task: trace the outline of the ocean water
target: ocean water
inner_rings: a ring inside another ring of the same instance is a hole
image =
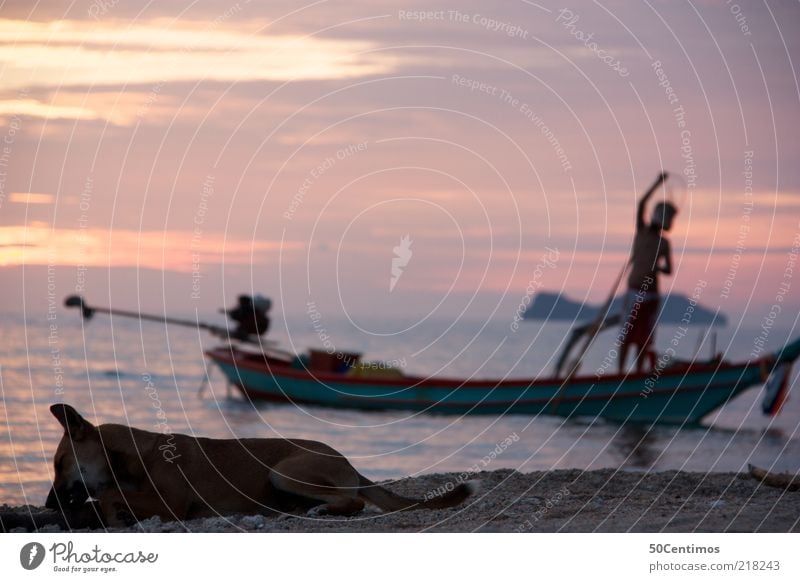
[[[47,409],[53,402],[69,402],[95,423],[120,422],[147,429],[214,437],[293,437],[323,440],[347,455],[358,469],[372,479],[388,479],[433,472],[509,468],[526,471],[558,468],[648,470],[738,471],[751,462],[780,471],[800,469],[800,400],[797,395],[797,371],[792,375],[790,397],[779,417],[771,418],[760,413],[761,387],[749,390],[706,419],[700,428],[657,427],[652,429],[625,427],[599,420],[574,420],[516,415],[453,417],[396,412],[369,413],[308,407],[248,403],[228,387],[220,371],[206,365],[202,351],[217,344],[216,339],[196,330],[101,316],[85,324],[74,312],[59,311],[54,319],[2,315],[0,322],[0,503],[43,505],[52,477],[52,458],[62,430]],[[324,328],[305,317],[292,321],[274,321],[271,337],[293,352],[330,342],[338,349],[363,351],[367,360],[398,360],[408,374],[485,377],[528,377],[549,373],[569,325],[524,321],[516,332],[510,329],[508,320],[487,321],[407,320],[377,320],[360,330],[347,320],[324,319]],[[731,360],[747,358],[761,329],[719,329],[716,346]],[[698,345],[703,329],[693,328],[679,345],[678,355],[688,358],[708,350],[709,340]],[[613,334],[606,333],[587,354],[585,370],[596,370],[607,354]],[[773,350],[800,334],[800,328],[771,328],[765,345]],[[661,328],[656,345],[663,350],[674,336],[675,328]],[[210,381],[201,395],[198,390],[207,373]],[[498,442],[512,443],[494,455]]]

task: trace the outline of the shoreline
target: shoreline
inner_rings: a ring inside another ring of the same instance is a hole
[[[129,528],[70,531],[166,532],[517,532],[800,532],[800,492],[770,487],[754,479],[748,473],[706,473],[671,471],[644,473],[604,469],[591,471],[571,470],[539,471],[525,474],[502,469],[472,475],[480,484],[480,490],[461,506],[445,510],[422,510],[382,515],[374,506],[350,518],[329,516],[311,517],[304,514],[288,514],[275,517],[258,515],[205,518],[181,522],[163,522],[158,518],[151,518]],[[440,473],[399,480],[385,485],[399,494],[421,498],[442,487],[459,481],[459,473]],[[29,521],[32,515],[46,522],[46,513],[56,517],[56,512],[30,506],[14,508],[3,506],[0,514],[10,526],[9,516]],[[68,531],[52,522],[37,529],[43,533]],[[9,531],[30,531],[16,527],[5,527]]]

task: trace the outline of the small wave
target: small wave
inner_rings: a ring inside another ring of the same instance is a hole
[[[95,378],[114,378],[125,379],[136,378],[140,376],[139,374],[132,372],[127,372],[122,370],[116,369],[107,369],[103,370],[90,371],[89,375],[90,377]]]

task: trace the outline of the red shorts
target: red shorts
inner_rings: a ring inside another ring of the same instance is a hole
[[[625,338],[624,343],[636,345],[642,348],[649,347],[653,342],[655,335],[655,329],[660,303],[659,298],[651,299],[639,299],[634,297],[629,301],[628,314],[624,330],[625,334]]]

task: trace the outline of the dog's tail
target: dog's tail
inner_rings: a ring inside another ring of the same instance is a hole
[[[407,498],[396,494],[383,487],[372,482],[359,474],[359,496],[372,503],[384,511],[403,511],[421,509],[440,509],[453,507],[462,503],[479,489],[479,483],[476,479],[456,484],[449,482],[435,489],[426,492],[423,499]]]

